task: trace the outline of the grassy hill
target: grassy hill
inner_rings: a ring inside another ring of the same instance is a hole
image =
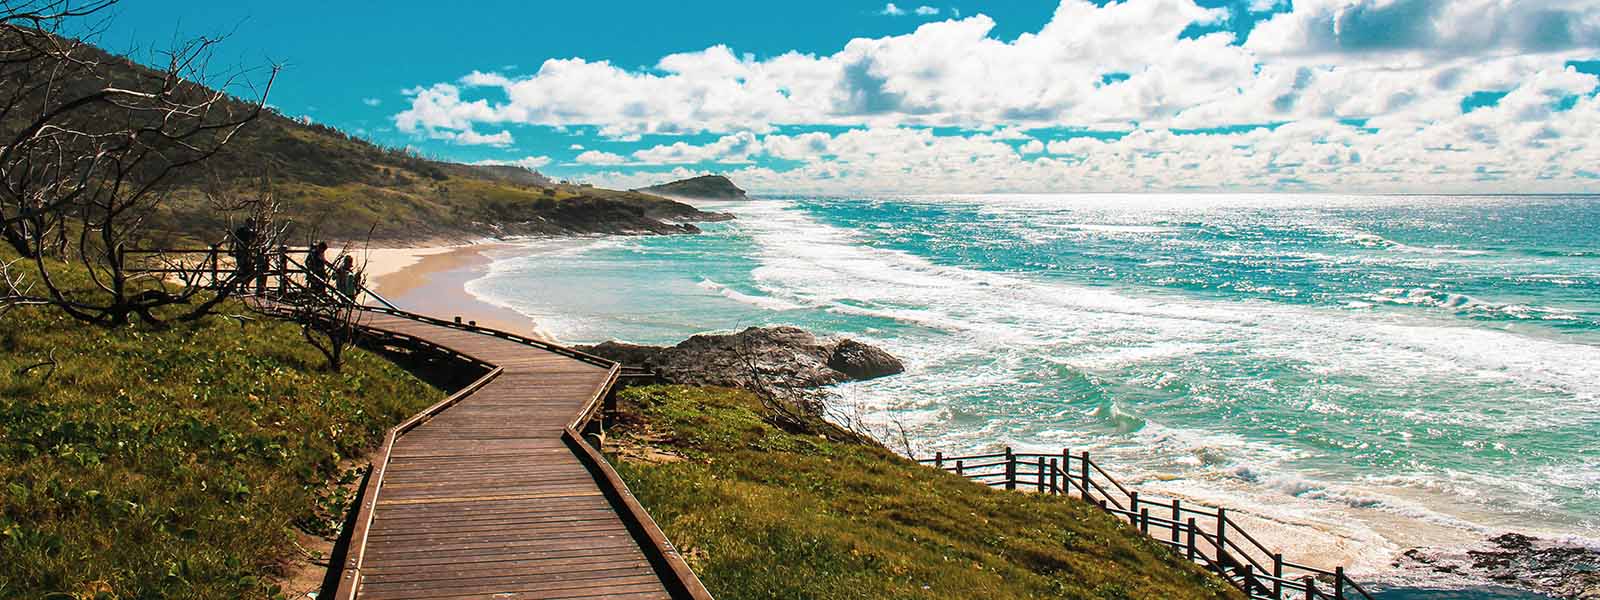
[[[332,239],[359,240],[371,233],[380,242],[401,243],[437,239],[470,239],[494,236],[583,233],[669,234],[697,232],[688,222],[730,218],[650,194],[555,183],[540,174],[519,167],[468,165],[431,160],[400,149],[382,147],[324,125],[307,124],[270,110],[242,130],[228,146],[198,169],[189,171],[176,184],[174,198],[151,225],[152,231],[207,239],[219,237],[225,223],[208,209],[201,190],[209,189],[228,194],[254,194],[265,175],[296,225],[298,239],[313,234]],[[137,63],[90,48],[87,57],[99,63],[89,76],[77,71],[57,84],[48,102],[60,103],[100,88],[107,82],[126,88],[144,90],[159,88],[159,74]],[[103,108],[78,115],[78,122],[115,123],[125,117]],[[0,135],[21,129],[23,116],[38,112],[22,110],[0,125]],[[235,101],[228,107],[242,111],[249,105]],[[37,106],[47,101],[30,98]]]
[[[715,596],[724,600],[763,598],[854,599],[907,598],[1020,598],[1185,599],[1241,597],[1236,590],[1100,510],[1075,499],[993,490],[951,474],[914,464],[877,445],[850,441],[829,423],[817,422],[810,431],[783,431],[762,420],[762,405],[747,392],[716,388],[661,386],[629,389],[621,394],[622,424],[611,431],[607,447],[621,450],[615,461],[629,485]]]
[[[331,373],[293,325],[253,317],[239,305],[228,305],[221,312],[247,317],[239,320],[219,316],[162,330],[131,326],[107,330],[74,322],[55,310],[24,306],[0,317],[0,509],[0,598],[114,599],[119,598],[283,598],[280,583],[299,566],[316,559],[313,551],[342,519],[350,494],[330,484],[353,477],[348,464],[381,441],[381,432],[443,396],[382,356],[354,349],[341,373]],[[62,267],[57,274],[84,285],[82,276]]]

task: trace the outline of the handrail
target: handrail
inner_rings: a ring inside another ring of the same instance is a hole
[[[1275,599],[1293,598],[1346,600],[1348,589],[1357,595],[1347,597],[1371,600],[1372,596],[1346,575],[1342,566],[1327,570],[1285,560],[1242,527],[1225,509],[1171,498],[1149,498],[1120,483],[1084,452],[1076,454],[1064,449],[1060,454],[1017,453],[1008,448],[1002,453],[947,456],[942,453],[916,461],[977,480],[992,487],[1021,488],[1053,495],[1070,495],[1075,487],[1079,497],[1120,518],[1163,545],[1182,550],[1187,558],[1214,572],[1252,598]],[[1111,490],[1118,492],[1129,502],[1123,504]],[[1319,589],[1319,579],[1323,581],[1331,590]],[[973,460],[988,461],[975,464],[966,464]],[[1186,536],[1186,546],[1179,541]]]

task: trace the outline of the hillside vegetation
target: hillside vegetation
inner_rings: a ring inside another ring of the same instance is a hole
[[[382,147],[330,127],[295,120],[270,109],[242,129],[220,152],[175,180],[172,196],[148,228],[155,237],[219,238],[227,228],[205,199],[206,192],[226,197],[258,194],[264,177],[296,226],[295,241],[316,237],[346,240],[374,239],[381,242],[399,243],[443,239],[463,240],[494,236],[585,233],[663,234],[697,232],[689,222],[727,219],[727,215],[702,212],[687,204],[644,193],[556,183],[534,171],[512,166],[466,165],[431,160],[402,149]],[[19,131],[45,107],[58,105],[108,86],[137,90],[160,89],[160,74],[125,58],[88,48],[82,58],[94,67],[73,71],[35,98],[29,98],[0,125],[0,135]],[[104,106],[75,112],[69,125],[124,122],[128,117]],[[247,113],[251,105],[236,99],[226,106],[237,115]],[[207,95],[211,91],[193,85],[191,95]]]
[[[1240,597],[1235,590],[1101,511],[1075,499],[992,490],[948,473],[914,464],[877,445],[855,442],[827,423],[815,422],[810,431],[783,431],[764,421],[760,402],[746,392],[720,388],[655,386],[629,389],[621,394],[622,420],[606,446],[620,450],[615,462],[629,485],[715,596],[723,600],[761,598],[854,599],[909,598],[1030,598],[1171,599]]]
[[[52,309],[21,307],[0,318],[0,525],[0,598],[122,599],[137,598],[280,598],[277,580],[310,558],[296,540],[332,534],[350,497],[329,484],[354,477],[345,464],[379,442],[384,430],[438,399],[441,394],[382,357],[352,349],[342,373],[331,373],[294,326],[271,320],[217,316],[160,330],[137,326],[106,329],[81,325]],[[221,312],[249,317],[241,305],[229,305]]]

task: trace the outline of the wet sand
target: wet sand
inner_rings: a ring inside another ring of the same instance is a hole
[[[482,301],[465,290],[467,283],[484,275],[491,260],[485,253],[505,246],[496,243],[452,246],[368,250],[366,257],[366,271],[369,287],[400,308],[440,318],[461,317],[463,321],[475,321],[481,325],[523,335],[536,335],[535,325],[532,320],[512,310]]]

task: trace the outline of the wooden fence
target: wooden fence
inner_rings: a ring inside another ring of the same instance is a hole
[[[1047,494],[1076,496],[1120,518],[1192,561],[1223,577],[1251,598],[1282,600],[1291,599],[1372,600],[1372,596],[1346,574],[1343,566],[1328,570],[1284,559],[1283,553],[1272,550],[1239,525],[1227,509],[1140,494],[1114,479],[1084,451],[1075,454],[1065,449],[1058,454],[1017,453],[1006,447],[1005,452],[962,456],[939,455],[918,461],[994,487]]]

